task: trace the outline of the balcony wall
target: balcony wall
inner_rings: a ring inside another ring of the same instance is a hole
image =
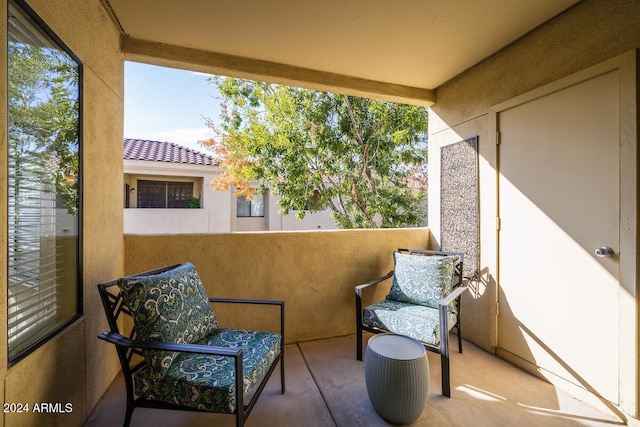
[[[349,230],[182,235],[125,235],[125,274],[131,274],[167,265],[189,261],[197,267],[208,294],[216,297],[271,299],[284,300],[286,316],[285,337],[287,343],[343,335],[355,332],[354,286],[385,274],[393,267],[392,251],[400,247],[427,248],[430,232],[427,228],[412,229]],[[267,308],[239,310],[237,306],[216,306],[215,310],[223,325],[256,328],[277,328],[275,322],[268,324],[266,319],[273,317]]]
[[[216,232],[216,223],[210,221],[211,212],[207,209],[132,209],[124,209],[124,229],[125,233],[129,233],[133,232],[141,234],[170,234],[205,233]]]
[[[95,284],[120,275],[123,269],[122,170],[123,99],[124,95],[123,57],[120,48],[120,35],[99,1],[71,0],[58,1],[42,0],[27,0],[28,4],[83,63],[82,94],[83,101],[82,112],[83,206],[82,288],[84,317],[11,367],[7,362],[6,296],[0,304],[0,374],[2,381],[0,392],[3,402],[10,403],[63,402],[72,404],[73,411],[69,413],[30,412],[26,413],[4,413],[0,419],[0,426],[42,426],[55,425],[76,426],[81,424],[120,369],[115,353],[96,338],[98,333],[107,327]],[[0,147],[1,181],[6,189],[7,175],[7,46],[6,41],[7,1],[0,0],[0,31],[3,40],[0,57],[0,100]],[[6,230],[7,206],[5,189],[0,196],[2,202],[0,235],[5,243],[4,249],[0,251],[0,274],[6,278]],[[6,295],[6,280],[0,283],[1,293]]]

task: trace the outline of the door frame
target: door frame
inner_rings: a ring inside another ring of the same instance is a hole
[[[640,360],[640,320],[638,316],[638,255],[639,244],[638,233],[638,125],[639,121],[637,105],[638,101],[637,81],[638,59],[637,51],[635,49],[496,105],[489,109],[489,135],[496,135],[495,201],[496,222],[495,251],[492,258],[496,261],[493,269],[496,279],[494,332],[496,353],[500,354],[500,347],[498,331],[500,272],[499,224],[500,218],[500,196],[499,191],[500,161],[498,145],[499,113],[506,110],[609,72],[618,70],[620,88],[619,92],[620,136],[619,146],[620,218],[619,228],[620,238],[620,285],[623,289],[620,293],[619,311],[619,406],[626,414],[634,414],[638,418],[640,411]],[[583,390],[561,380],[557,385],[566,388],[582,397],[588,398]],[[597,343],[594,343],[594,351],[597,351]]]

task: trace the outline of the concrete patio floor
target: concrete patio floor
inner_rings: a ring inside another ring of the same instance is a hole
[[[625,421],[613,408],[603,404],[598,407],[591,406],[555,388],[550,384],[529,374],[465,341],[462,354],[457,353],[457,345],[453,345],[451,357],[451,399],[441,396],[439,355],[428,352],[431,373],[430,388],[427,406],[418,420],[411,426],[543,426],[548,427],[625,425]],[[279,375],[274,374],[246,423],[247,427],[268,426],[341,427],[364,426],[390,426],[374,410],[368,398],[364,377],[364,363],[355,359],[355,335],[287,345],[285,349],[286,394],[280,395]],[[146,409],[139,408],[134,411],[131,426],[234,426],[234,417],[225,415]],[[110,427],[122,425],[125,409],[125,394],[122,376],[118,376],[85,423],[86,427]]]

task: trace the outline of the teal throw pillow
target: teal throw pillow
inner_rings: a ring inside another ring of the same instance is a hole
[[[413,255],[394,251],[394,273],[391,290],[386,299],[437,308],[439,301],[447,296],[452,290],[453,275],[455,267],[459,260],[458,256],[434,256]]]
[[[137,339],[143,341],[157,341],[177,343],[195,343],[213,332],[218,327],[218,322],[210,305],[201,280],[193,264],[186,263],[173,269],[155,275],[132,277],[119,279],[118,284],[125,303],[130,308],[134,321],[134,329]],[[152,370],[162,375],[171,365],[177,354],[176,352],[147,351],[143,353]]]

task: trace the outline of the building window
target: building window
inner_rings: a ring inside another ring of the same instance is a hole
[[[244,196],[237,197],[237,217],[264,217],[264,195],[260,194],[257,194],[252,197],[251,201]]]
[[[10,362],[15,362],[63,329],[80,316],[82,310],[80,289],[81,193],[80,121],[81,113],[81,63],[69,50],[22,1],[12,0],[8,4],[8,219],[8,356]]]
[[[153,181],[155,180],[137,180],[137,208],[189,208],[188,200],[194,199],[193,182]]]

